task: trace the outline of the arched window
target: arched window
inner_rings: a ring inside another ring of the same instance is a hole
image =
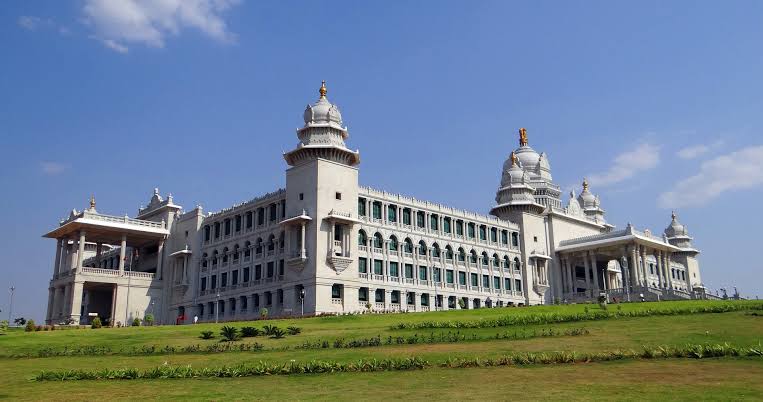
[[[358,245],[365,246],[367,246],[368,242],[367,236],[364,230],[359,230],[358,235]]]
[[[459,247],[458,252],[458,261],[464,262],[466,259],[466,255],[465,250],[461,247]]]
[[[476,263],[478,258],[477,254],[475,250],[471,250],[470,253],[470,258],[469,262],[472,263]]]
[[[489,263],[489,258],[487,253],[483,251],[481,261],[482,259],[482,265],[488,265]]]
[[[205,268],[208,266],[208,254],[206,253],[205,252],[202,256],[202,267],[206,267]]]
[[[285,234],[282,230],[282,232],[280,232],[278,243],[279,243],[279,249],[283,250],[285,246]]]
[[[236,244],[233,249],[233,260],[236,261],[239,259],[239,248],[240,248],[238,244]]]
[[[218,264],[218,252],[216,249],[213,253],[212,261],[212,265],[215,266]]]
[[[404,252],[409,253],[413,253],[413,244],[410,238],[406,238],[404,241]]]
[[[228,261],[228,254],[229,250],[226,246],[223,250],[222,255],[222,263],[227,263]]]
[[[449,245],[447,245],[445,249],[445,258],[451,260],[452,260],[454,256],[452,247]]]
[[[510,261],[508,256],[504,256],[503,261],[503,267],[507,269],[509,269],[511,265]]]
[[[374,248],[379,248],[377,249],[383,248],[383,238],[381,234],[377,232],[376,232],[373,239],[374,245],[373,243]]]
[[[434,243],[432,247],[432,257],[440,257],[440,248],[438,244],[436,243]]]
[[[268,239],[268,243],[267,245],[268,251],[274,251],[275,247],[275,236],[271,234]]]
[[[419,242],[419,252],[418,250],[419,255],[426,255],[427,249],[427,247],[424,241],[423,240]]]
[[[498,254],[495,254],[494,253],[493,258],[494,267],[500,267],[500,256],[499,258]]]
[[[261,254],[263,250],[263,244],[262,246],[263,240],[260,238],[258,238],[255,243],[256,247],[255,246],[255,251],[257,254]]]
[[[398,249],[398,243],[397,238],[393,235],[394,236],[390,236],[389,243],[389,250],[392,251],[397,251]]]
[[[246,241],[244,248],[245,246],[244,254],[245,258],[247,258],[251,256],[251,243],[248,241]]]
[[[515,257],[514,260],[514,269],[520,269],[520,261],[518,257]]]

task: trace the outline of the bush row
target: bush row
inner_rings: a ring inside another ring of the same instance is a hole
[[[341,338],[330,341],[326,340],[306,341],[296,347],[296,349],[360,348],[393,345],[429,344],[446,343],[453,343],[494,339],[512,340],[527,339],[538,337],[573,336],[587,335],[591,332],[584,328],[562,330],[550,329],[496,333],[494,337],[480,337],[476,334],[467,335],[459,332],[461,331],[434,334],[424,335],[414,334],[410,336],[389,336],[383,340],[379,334],[375,337],[348,340]]]
[[[115,350],[107,346],[85,346],[72,348],[66,347],[62,349],[47,348],[43,348],[34,352],[13,355],[10,357],[19,358],[25,358],[36,357],[41,358],[50,357],[73,356],[92,356],[117,355],[142,356],[160,354],[214,353],[227,352],[250,352],[263,350],[263,345],[259,343],[239,343],[221,342],[207,345],[168,346],[148,345],[137,347],[122,348]]]
[[[603,310],[597,311],[589,311],[578,313],[539,313],[515,315],[508,315],[494,319],[482,319],[474,321],[460,321],[456,320],[442,321],[427,321],[408,323],[399,323],[390,327],[394,330],[410,329],[455,328],[490,328],[520,325],[545,324],[552,324],[568,322],[589,321],[622,318],[656,316],[685,315],[707,313],[721,313],[746,310],[763,310],[763,304],[735,304],[729,303],[720,305],[704,306],[695,306],[664,308],[651,308],[628,311],[617,311],[611,312]]]
[[[763,357],[762,347],[737,347],[726,344],[690,344],[679,347],[668,347],[644,348],[640,351],[630,350],[618,350],[609,352],[591,353],[563,352],[532,352],[509,354],[494,358],[450,358],[438,364],[434,364],[420,357],[363,360],[345,363],[326,361],[275,363],[259,362],[255,364],[244,363],[239,365],[210,368],[194,368],[190,366],[178,366],[164,365],[151,369],[143,370],[135,368],[99,369],[95,370],[79,369],[74,370],[42,371],[33,378],[37,381],[110,380],[191,378],[234,377],[352,372],[397,371],[422,369],[434,367],[455,368],[550,364],[564,364],[621,360],[678,358],[745,357]]]

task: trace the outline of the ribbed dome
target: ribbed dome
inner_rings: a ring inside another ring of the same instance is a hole
[[[511,184],[520,184],[526,182],[526,174],[524,170],[518,166],[517,161],[518,158],[513,151],[510,157],[505,163],[504,166],[504,173],[501,185],[505,187]],[[507,169],[506,167],[507,163],[511,165]]]
[[[586,179],[584,179],[583,184],[583,190],[579,196],[578,199],[579,202],[584,209],[593,208],[597,207],[598,202],[596,197],[588,188],[588,183]]]
[[[307,126],[319,124],[334,124],[338,126],[342,126],[342,117],[338,107],[335,105],[330,103],[326,97],[327,91],[324,80],[319,91],[320,97],[316,103],[312,105],[307,105],[303,116],[306,127]]]
[[[524,145],[519,147],[515,152],[518,159],[521,167],[527,170],[535,170],[535,169],[539,163],[540,155],[528,145]]]
[[[672,215],[672,219],[671,223],[665,230],[665,235],[669,237],[683,236],[687,236],[688,234],[687,230],[686,230],[685,226],[678,222],[676,214],[673,211]]]

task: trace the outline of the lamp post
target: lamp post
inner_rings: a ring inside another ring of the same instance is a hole
[[[219,313],[219,301],[220,295],[219,291],[216,295],[215,312],[215,323],[218,323]]]
[[[12,285],[9,289],[10,297],[9,316],[9,317],[8,321],[10,326],[13,322],[12,320],[13,306],[13,301],[14,293],[16,288]]]
[[[304,314],[304,306],[305,290],[303,286],[300,291],[301,312],[302,317]]]
[[[151,315],[154,316],[154,320],[156,319],[154,311],[155,307],[154,307],[156,302],[152,298],[151,303]]]

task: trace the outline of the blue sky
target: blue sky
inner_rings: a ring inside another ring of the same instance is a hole
[[[493,203],[503,161],[517,145],[516,129],[526,126],[531,146],[549,154],[554,179],[567,190],[587,176],[610,221],[622,228],[627,222],[662,233],[674,207],[699,247],[704,282],[712,289],[737,285],[744,296],[763,295],[758,250],[763,217],[758,208],[763,194],[763,47],[763,3],[755,1],[715,2],[598,2],[420,1],[416,2],[165,0],[8,1],[0,10],[0,179],[2,220],[8,224],[0,236],[1,288],[16,285],[15,315],[43,319],[54,252],[54,240],[40,238],[73,208],[82,209],[93,192],[101,212],[132,215],[157,186],[187,208],[199,202],[210,212],[283,186],[285,164],[280,153],[294,147],[304,105],[315,100],[321,79],[328,80],[329,98],[340,106],[350,131],[349,146],[361,151],[360,179],[362,184],[485,213]],[[7,316],[7,293],[0,301],[3,317]]]

